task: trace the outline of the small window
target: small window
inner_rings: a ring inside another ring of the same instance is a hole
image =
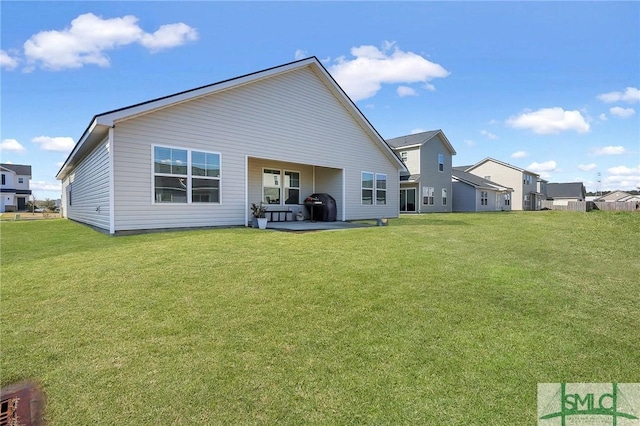
[[[445,171],[444,170],[444,155],[442,154],[438,154],[438,170],[441,172]]]
[[[23,184],[24,182],[24,178],[22,177],[18,177],[18,182],[19,184]]]
[[[286,171],[285,172],[284,188],[285,194],[285,204],[299,204],[300,192],[300,175],[298,172]]]
[[[423,187],[423,204],[426,205],[433,205],[434,203],[434,188],[432,187]]]
[[[481,191],[481,205],[488,205],[488,192],[486,191]]]
[[[386,205],[387,196],[386,198],[387,179],[386,174],[376,174],[376,205]]]
[[[510,194],[506,194],[504,195],[505,203],[503,203],[507,206],[510,205],[510,198],[511,198]]]
[[[400,156],[403,163],[406,163],[407,159],[407,153],[406,151],[402,151],[401,153],[400,151]]]
[[[373,205],[374,179],[374,173],[366,172],[361,172],[361,199],[362,205]]]
[[[1,177],[1,184],[4,185],[6,184],[6,179],[5,174],[2,174]]]
[[[442,205],[445,206],[447,205],[447,189],[443,188],[442,189]]]

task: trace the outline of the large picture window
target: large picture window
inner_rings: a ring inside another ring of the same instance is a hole
[[[368,172],[361,172],[361,199],[362,205],[373,205],[374,183],[374,173]]]
[[[153,150],[154,162],[154,202],[159,203],[220,203],[220,154],[167,147],[155,146]]]

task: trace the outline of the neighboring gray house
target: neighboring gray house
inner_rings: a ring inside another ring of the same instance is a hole
[[[511,201],[511,210],[535,210],[540,208],[539,201],[544,197],[538,190],[538,181],[540,177],[538,174],[492,158],[486,158],[471,166],[465,166],[463,170],[485,179],[513,189]]]
[[[471,173],[465,172],[463,168],[453,167],[452,172],[452,208],[454,212],[508,211],[511,211],[511,196],[513,189],[501,185],[495,182],[482,178]]]
[[[586,201],[586,191],[582,182],[574,182],[570,183],[547,183],[547,200],[553,200],[553,205],[567,205],[569,201]]]
[[[26,204],[32,192],[29,188],[32,171],[30,165],[10,164],[1,163],[0,166],[1,181],[0,190],[0,212],[24,211],[26,208]]]
[[[387,142],[400,157],[407,168],[407,172],[401,174],[400,187],[400,212],[452,212],[452,184],[451,179],[452,157],[456,152],[442,130],[434,130],[425,132],[388,139]]]
[[[269,203],[269,208],[302,211],[305,198],[314,193],[328,193],[336,199],[338,221],[397,217],[399,212],[399,175],[406,167],[316,58],[312,57],[240,77],[96,115],[88,126],[57,175],[62,182],[63,217],[88,224],[112,234],[153,229],[242,225],[250,223],[250,204],[264,201]]]

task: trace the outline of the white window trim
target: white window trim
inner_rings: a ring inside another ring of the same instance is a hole
[[[422,205],[428,206],[432,206],[435,205],[435,187],[433,187],[423,186],[423,190],[421,200]],[[427,199],[427,203],[424,203],[424,198],[426,197]],[[427,194],[426,196],[425,194],[425,189]]]
[[[299,196],[298,205],[302,205],[300,199],[301,189],[302,173],[296,170],[284,169],[276,167],[263,167],[261,175],[261,197],[264,202],[264,170],[278,170],[280,173],[280,200],[278,204],[269,204],[267,205],[280,206],[286,206],[285,201],[285,189],[299,189]],[[285,186],[285,174],[288,172],[293,173],[297,173],[299,177],[299,186],[295,187]],[[292,205],[297,205],[295,204],[289,204]]]
[[[360,192],[361,200],[361,206],[375,206],[375,193],[376,189],[375,174],[374,172],[366,171],[361,171],[361,188]],[[372,200],[371,204],[364,204],[363,202],[362,191],[364,190],[371,190],[372,192]],[[371,174],[373,178],[373,184],[372,188],[365,188],[363,185],[364,180],[363,178],[365,173],[367,174]]]
[[[446,206],[448,202],[448,192],[447,188],[441,188],[441,204],[442,206]]]
[[[444,173],[444,169],[445,161],[444,154],[438,154],[438,170],[440,173]],[[442,170],[440,170],[440,166],[442,163]],[[442,157],[442,162],[440,162],[440,160]]]
[[[222,155],[220,152],[177,146],[155,144],[151,144],[151,201],[152,205],[170,205],[174,206],[195,205],[200,205],[209,206],[222,204]],[[216,202],[192,202],[192,172],[191,168],[192,164],[191,155],[193,151],[209,154],[214,154],[219,156],[220,162],[220,177],[195,176],[196,179],[218,180],[220,182],[218,187],[219,193],[219,200]],[[187,180],[187,203],[155,202],[155,176],[180,177],[185,177]],[[160,173],[155,173],[155,147],[187,151],[187,174],[183,175]]]
[[[388,181],[386,173],[375,173],[374,176],[374,188],[375,192],[374,196],[374,200],[373,200],[375,205],[387,205],[387,181]],[[383,204],[378,204],[378,200],[377,193],[379,191],[384,191],[385,193],[385,203]],[[378,181],[378,176],[384,176],[385,184],[385,188],[383,189],[378,189],[377,183]]]

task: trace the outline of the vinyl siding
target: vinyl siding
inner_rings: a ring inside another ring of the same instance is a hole
[[[110,221],[109,210],[109,148],[108,139],[104,139],[86,158],[82,160],[72,173],[63,180],[62,190],[63,216],[70,219],[103,229],[108,231]],[[71,185],[72,197],[72,205],[69,207],[67,193],[69,185]]]
[[[420,196],[419,203],[421,212],[452,212],[452,181],[451,183],[452,155],[445,144],[438,135],[426,143],[422,145],[420,157],[421,157],[420,184]],[[425,187],[434,187],[434,205],[423,205],[422,187]],[[441,173],[438,168],[438,154],[444,154],[444,169]],[[442,206],[442,188],[447,189],[447,206]]]
[[[452,201],[452,211],[457,212],[477,212],[477,204],[480,204],[479,195],[474,187],[465,183],[459,182],[452,182],[452,190],[453,194]]]
[[[246,158],[260,158],[292,163],[344,169],[347,177],[347,218],[394,217],[398,214],[398,192],[389,190],[387,206],[363,208],[360,204],[360,170],[368,170],[387,174],[389,188],[399,187],[397,167],[325,85],[311,69],[303,68],[196,99],[117,123],[114,129],[114,154],[115,230],[232,225],[244,225],[245,215]],[[219,152],[221,156],[221,202],[217,204],[152,204],[152,148],[153,144],[179,148]],[[249,204],[255,199],[252,192],[248,197]]]

